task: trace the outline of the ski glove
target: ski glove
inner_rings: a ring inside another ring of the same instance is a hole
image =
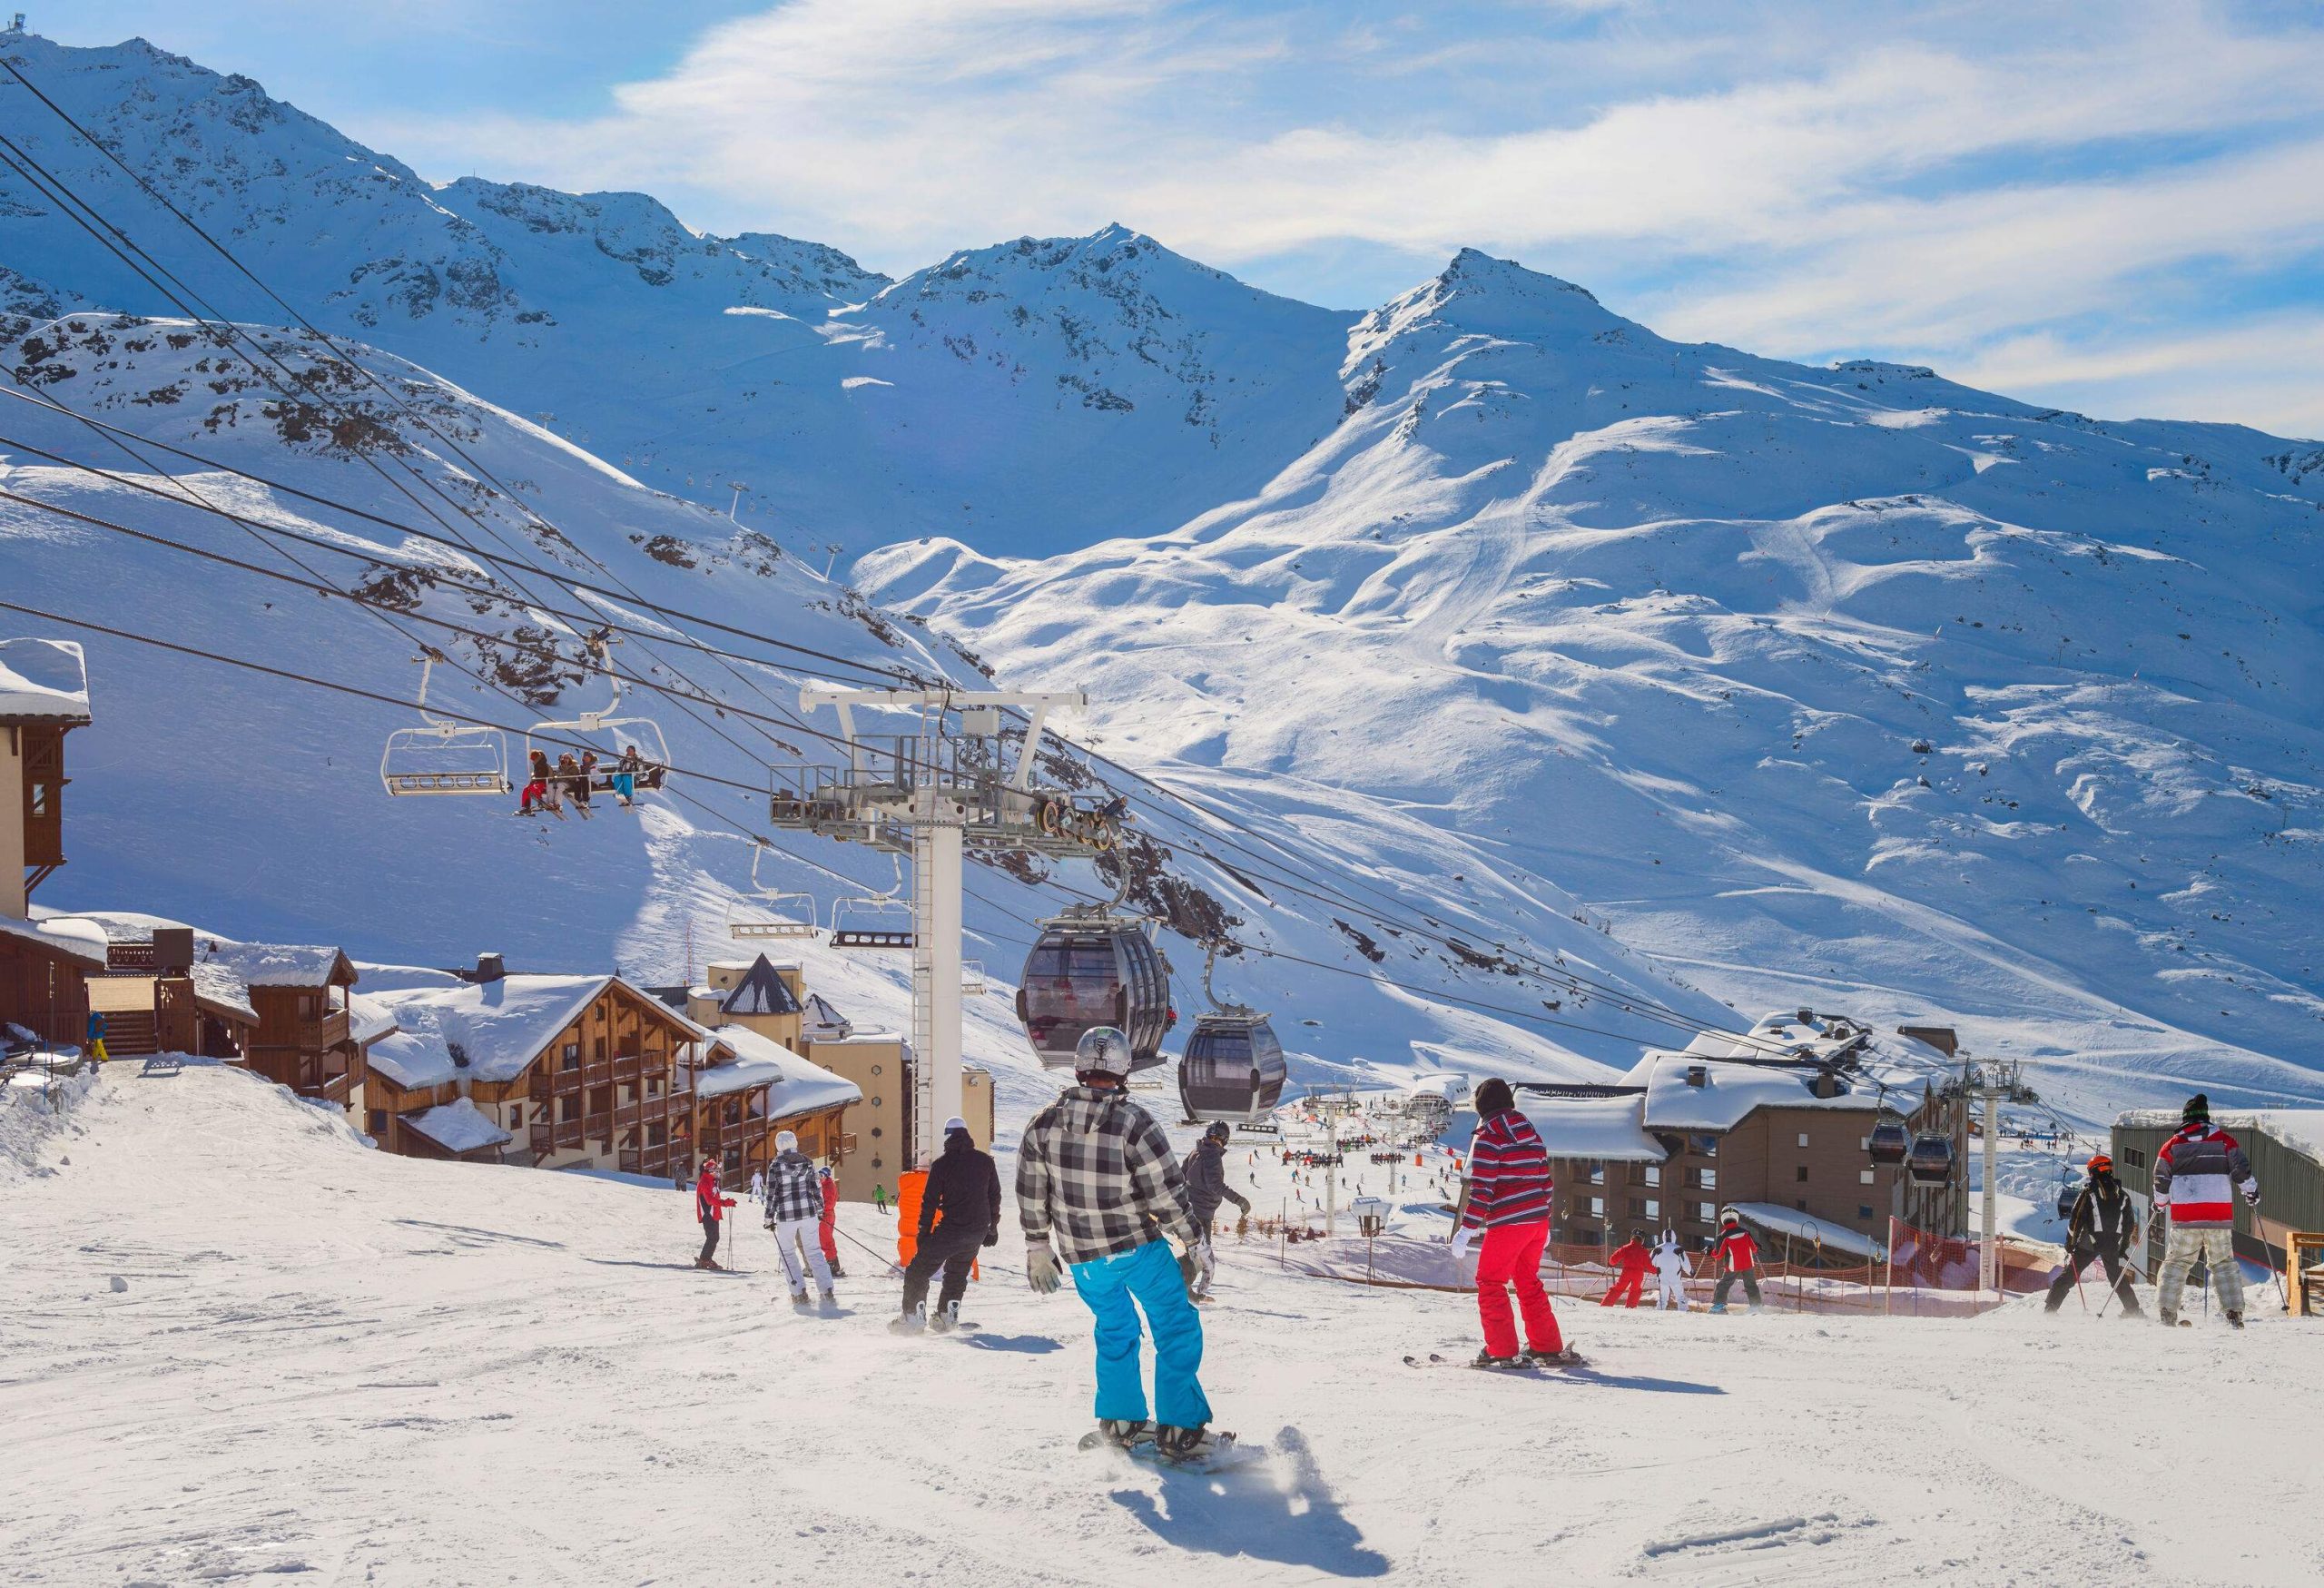
[[[2259,1191],[2256,1188],[2242,1194],[2248,1207],[2255,1208],[2260,1204],[2260,1196]]]
[[[1464,1228],[1456,1231],[1451,1241],[1452,1255],[1456,1261],[1465,1258],[1469,1254],[1474,1243],[1476,1233],[1474,1229]]]
[[[999,1239],[999,1228],[995,1226],[988,1229],[982,1240],[981,1244],[986,1247],[997,1246]]]
[[[1027,1274],[1029,1287],[1038,1294],[1052,1295],[1061,1287],[1063,1280],[1062,1270],[1050,1248],[1044,1242],[1036,1242],[1028,1246]]]

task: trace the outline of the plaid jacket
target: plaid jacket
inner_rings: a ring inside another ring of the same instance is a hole
[[[1187,1189],[1163,1129],[1139,1105],[1117,1091],[1103,1091],[1078,1085],[1068,1089],[1026,1127],[1019,1149],[1016,1190],[1022,1229],[1029,1242],[1053,1242],[1059,1258],[1068,1265],[1089,1262],[1136,1248],[1167,1234],[1191,1246],[1196,1237]]]
[[[782,1151],[767,1168],[763,1202],[767,1221],[820,1220],[823,1210],[823,1193],[817,1170],[812,1162],[795,1149]]]

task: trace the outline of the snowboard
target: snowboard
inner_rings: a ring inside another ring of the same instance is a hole
[[[1588,1359],[1576,1355],[1562,1362],[1549,1364],[1525,1361],[1517,1366],[1505,1367],[1481,1367],[1472,1361],[1445,1356],[1435,1352],[1423,1356],[1407,1354],[1403,1359],[1405,1366],[1416,1368],[1443,1367],[1512,1376],[1546,1376],[1562,1370],[1586,1368],[1592,1366]]]
[[[1203,1448],[1193,1455],[1175,1458],[1163,1454],[1148,1431],[1128,1445],[1118,1445],[1098,1429],[1092,1429],[1079,1437],[1076,1447],[1083,1453],[1113,1451],[1130,1460],[1163,1470],[1202,1473],[1218,1472],[1264,1455],[1264,1447],[1247,1447],[1238,1445],[1235,1434],[1222,1431],[1206,1435]]]

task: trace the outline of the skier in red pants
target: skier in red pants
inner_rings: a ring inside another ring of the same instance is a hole
[[[835,1179],[830,1168],[826,1166],[820,1170],[819,1179],[822,1198],[822,1210],[819,1223],[820,1246],[827,1265],[834,1277],[844,1277],[835,1240],[837,1208],[840,1198]]]
[[[1482,1231],[1477,1267],[1478,1305],[1485,1344],[1472,1366],[1497,1369],[1571,1361],[1539,1272],[1550,1228],[1552,1182],[1543,1145],[1530,1121],[1515,1109],[1512,1089],[1497,1078],[1486,1080],[1475,1092],[1479,1123],[1471,1143],[1468,1188],[1452,1245],[1458,1259]],[[1523,1316],[1526,1347],[1521,1355],[1507,1287],[1513,1287]]]
[[[1644,1278],[1653,1268],[1653,1256],[1646,1242],[1644,1230],[1634,1230],[1629,1241],[1611,1255],[1610,1262],[1617,1274],[1616,1279],[1601,1300],[1600,1306],[1624,1305],[1634,1309],[1640,1304]]]

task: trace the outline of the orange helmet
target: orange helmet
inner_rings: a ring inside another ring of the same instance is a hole
[[[2087,1169],[2092,1174],[2112,1172],[2113,1164],[2110,1156],[2104,1153],[2094,1154],[2088,1161]]]

